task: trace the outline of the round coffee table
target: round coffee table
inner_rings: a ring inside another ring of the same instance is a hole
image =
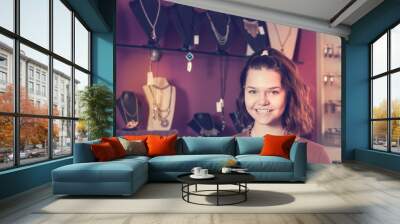
[[[187,202],[190,203],[202,205],[217,205],[217,206],[238,204],[247,200],[247,193],[249,190],[246,184],[255,180],[255,178],[253,175],[246,173],[231,173],[225,174],[219,173],[213,174],[215,177],[211,179],[194,179],[190,177],[191,173],[187,174],[178,175],[177,180],[182,183],[182,199]],[[206,204],[194,202],[190,200],[190,196],[216,197],[216,204]],[[231,197],[234,196],[240,196],[239,200],[229,203],[221,203],[221,197]],[[216,185],[216,190],[198,190],[196,185]],[[238,186],[237,190],[228,190],[220,189],[220,185],[234,185]],[[190,186],[195,185],[195,191],[190,191]],[[206,194],[204,193],[215,192],[215,194]]]

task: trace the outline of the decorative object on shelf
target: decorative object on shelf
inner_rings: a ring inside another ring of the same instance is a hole
[[[161,4],[160,0],[135,0],[128,3],[131,9],[137,18],[144,31],[148,35],[149,39],[149,45],[157,45],[157,44],[161,37],[165,32],[168,25],[168,16]]]
[[[227,47],[227,43],[228,43],[231,25],[231,19],[229,15],[214,13],[216,12],[206,12],[206,15],[209,21],[212,30],[217,41],[219,50],[225,50]],[[223,22],[222,28],[223,26],[225,31],[223,35],[218,31],[217,24],[217,23],[221,21]],[[213,19],[211,13],[216,17],[224,16],[222,17],[227,19],[218,18],[214,20]]]
[[[342,78],[341,77],[341,76],[334,73],[328,73],[323,76],[323,81],[325,85],[330,84],[328,85],[332,86],[336,83],[340,84],[340,79],[339,81],[338,83],[338,79]]]
[[[148,121],[147,130],[169,130],[172,124],[175,106],[175,102],[176,92],[175,87],[170,84],[164,77],[153,77],[153,81],[151,85],[144,85],[143,87],[149,106],[149,116]]]
[[[337,46],[336,49],[338,50],[335,50],[334,44],[326,44],[323,50],[324,57],[331,58],[340,58],[341,56],[341,46]]]
[[[324,105],[324,109],[326,113],[333,113],[340,112],[341,110],[341,100],[328,100]]]
[[[80,94],[79,100],[79,105],[82,109],[81,119],[84,120],[87,125],[89,134],[89,140],[97,139],[106,136],[110,136],[110,134],[107,130],[112,127],[112,122],[109,118],[113,116],[113,94],[108,87],[102,84],[96,84],[86,87]]]
[[[138,100],[134,92],[128,91],[124,91],[121,95],[117,100],[117,107],[125,124],[123,130],[136,130],[139,124],[139,107]]]
[[[269,42],[271,47],[275,49],[280,50],[284,55],[293,60],[294,57],[296,52],[299,29],[297,28],[281,25],[273,23],[267,23]]]
[[[187,71],[190,72],[191,72],[192,68],[192,61],[194,58],[194,57],[193,53],[189,52],[185,55],[185,57],[187,61]]]
[[[247,43],[246,51],[246,55],[251,55],[256,51],[267,48],[270,45],[269,42],[267,35],[266,36],[267,30],[266,23],[262,21],[253,20],[248,18],[236,17],[234,15],[233,19]]]
[[[227,62],[226,57],[222,56],[220,58],[220,69],[221,73],[220,80],[220,98],[216,105],[217,112],[221,113],[221,119],[222,125],[221,130],[224,130],[225,128],[226,123],[225,118],[224,101],[226,89],[226,77],[227,79],[226,70]]]
[[[200,135],[203,136],[218,136],[218,135],[221,131],[221,127],[219,127],[209,113],[195,113],[192,119],[188,124],[189,127]]]

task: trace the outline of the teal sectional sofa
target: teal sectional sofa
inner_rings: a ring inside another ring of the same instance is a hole
[[[95,141],[75,144],[74,157],[74,163],[52,170],[52,185],[54,194],[83,195],[132,195],[143,185],[149,181],[155,182],[166,181],[176,181],[176,177],[181,174],[190,172],[193,167],[199,166],[208,169],[212,172],[218,172],[230,160],[236,160],[241,167],[246,169],[256,177],[256,181],[267,182],[285,181],[290,182],[304,182],[306,178],[307,157],[306,143],[296,142],[291,146],[290,159],[273,156],[262,156],[258,155],[263,145],[263,138],[245,137],[182,137],[177,139],[177,155],[151,157],[143,156],[129,156],[116,160],[104,162],[96,162],[89,145],[99,142]]]

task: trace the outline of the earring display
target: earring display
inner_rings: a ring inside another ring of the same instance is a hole
[[[192,60],[194,59],[194,55],[190,52],[188,52],[185,56],[185,57],[187,61],[187,71],[190,72],[191,72],[192,68]]]

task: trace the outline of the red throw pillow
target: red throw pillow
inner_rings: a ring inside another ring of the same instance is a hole
[[[112,160],[117,158],[117,157],[113,148],[111,144],[107,142],[103,142],[103,143],[96,144],[92,144],[91,147],[91,149],[97,161],[107,161]]]
[[[126,152],[122,145],[119,141],[117,137],[107,137],[109,138],[103,137],[101,140],[101,142],[106,142],[110,143],[110,144],[114,150],[117,157],[118,158],[124,157],[126,156]]]
[[[292,145],[296,138],[296,135],[277,136],[266,134],[264,137],[264,142],[263,147],[260,153],[260,155],[265,156],[278,156],[283,157],[289,159],[290,157],[290,149]]]
[[[170,155],[175,155],[176,153],[176,145],[177,135],[175,134],[173,135],[168,136],[150,135],[148,136],[146,141],[148,148],[148,156],[155,157],[153,156]]]

